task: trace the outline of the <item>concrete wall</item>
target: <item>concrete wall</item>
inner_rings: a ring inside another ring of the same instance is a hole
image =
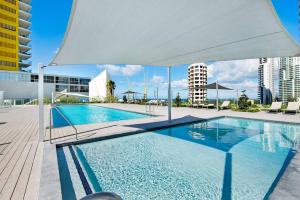
[[[4,99],[37,99],[38,97],[38,83],[36,82],[27,82],[7,81],[0,81],[0,91],[4,91]],[[51,93],[55,91],[55,84],[53,83],[44,83],[44,96],[46,97],[50,97],[51,99]]]
[[[110,80],[110,78],[106,69],[102,73],[95,78],[90,81],[89,86],[89,96],[100,100],[104,100],[107,95],[106,83]]]

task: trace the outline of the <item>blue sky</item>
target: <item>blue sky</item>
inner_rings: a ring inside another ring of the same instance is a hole
[[[67,25],[72,4],[72,0],[54,0],[48,1],[32,0],[32,60],[33,66],[29,69],[37,73],[37,64],[40,63],[48,64],[51,60],[62,42]],[[247,60],[245,61],[236,61],[209,63],[208,69],[209,73],[208,82],[213,82],[217,78],[221,83],[234,88],[247,89],[247,93],[251,98],[256,98],[257,72],[257,63],[253,60]],[[122,66],[105,66],[108,68],[112,78],[117,84],[116,95],[128,89],[128,85],[133,90],[143,93],[144,87],[144,71],[143,67]],[[298,0],[273,0],[274,5],[283,24],[295,40],[299,41],[298,24]],[[160,98],[166,97],[167,89],[165,84],[167,72],[165,67],[146,67],[145,68],[148,85],[154,85],[148,89],[148,95],[153,96],[155,87],[159,87],[159,94]],[[46,68],[46,73],[50,73],[94,77],[98,75],[104,68],[104,66],[86,65],[78,66],[50,67]],[[187,83],[187,65],[177,67],[172,69],[172,77],[173,85],[177,87],[173,89],[173,95],[179,92],[184,99],[188,93],[183,89]],[[234,92],[222,92],[221,96],[226,98],[235,96]],[[215,98],[215,91],[208,91],[209,98]],[[235,81],[227,81],[232,79],[233,75]]]

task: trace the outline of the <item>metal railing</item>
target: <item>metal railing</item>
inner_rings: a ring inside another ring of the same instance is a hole
[[[145,112],[151,114],[151,116],[154,112],[154,106],[150,103],[146,103],[145,106]]]
[[[50,121],[49,125],[50,137],[49,135],[50,139],[49,138],[51,144],[52,142],[52,119],[53,115],[52,113],[52,109],[54,109],[63,117],[66,122],[67,120],[67,122],[75,131],[75,136],[77,141],[78,139],[78,131],[77,129],[65,115],[54,105],[55,106],[51,106],[50,111]]]

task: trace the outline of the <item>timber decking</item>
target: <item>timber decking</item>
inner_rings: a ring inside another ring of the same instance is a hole
[[[28,106],[24,107],[19,107],[1,110],[0,115],[0,200],[13,199],[19,200],[24,199],[33,200],[38,198],[39,184],[41,170],[43,146],[44,144],[38,142],[38,136],[37,107],[33,106]]]

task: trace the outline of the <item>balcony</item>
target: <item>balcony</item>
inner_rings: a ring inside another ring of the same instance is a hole
[[[22,68],[26,68],[32,65],[32,62],[27,60],[19,60],[19,67]]]
[[[28,29],[24,29],[26,28],[19,27],[18,31],[19,29],[19,35],[27,37],[30,33],[31,35],[31,31]]]
[[[22,1],[19,1],[19,9],[24,11],[28,11],[27,12],[31,10],[31,5],[29,3],[31,2],[27,3],[24,1],[26,0]]]
[[[30,13],[25,11],[19,10],[19,18],[24,20],[29,21],[30,17],[31,19],[31,14]]]
[[[23,28],[29,28],[31,26],[31,22],[24,20],[19,18],[18,22],[19,20],[19,26]]]
[[[22,3],[30,4],[31,2],[31,0],[19,0],[19,2],[24,2]]]
[[[23,52],[26,52],[30,50],[31,48],[31,46],[29,45],[25,45],[19,44],[19,50]]]
[[[27,60],[27,59],[31,58],[31,54],[24,52],[20,52],[18,53],[19,59],[23,60]]]
[[[31,39],[25,36],[23,36],[19,35],[19,44],[26,45],[31,41]]]

